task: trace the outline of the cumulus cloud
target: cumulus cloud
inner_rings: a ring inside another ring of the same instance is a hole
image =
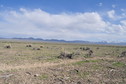
[[[117,36],[115,34],[124,32],[125,21],[120,22],[120,24],[118,25],[110,23],[112,22],[107,22],[103,20],[99,13],[95,12],[76,13],[68,13],[52,14],[44,11],[40,9],[29,10],[22,8],[21,8],[17,11],[14,10],[2,12],[0,14],[0,32],[2,36],[7,36],[7,35],[11,37],[28,37],[47,38],[57,39],[74,40],[112,40],[109,38],[107,38],[111,35],[113,38]],[[109,11],[108,14],[110,18],[114,18],[115,16],[115,11]]]
[[[126,25],[126,20],[124,20],[120,22],[121,24]]]
[[[115,10],[111,10],[107,12],[109,18],[113,20],[118,20],[126,18],[126,12],[122,9],[121,8],[122,13],[119,15],[116,14]]]
[[[113,10],[107,12],[109,18],[114,19],[115,19],[115,11]]]

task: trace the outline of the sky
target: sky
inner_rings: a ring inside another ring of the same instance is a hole
[[[94,42],[100,41],[104,41],[113,42],[111,41],[118,42],[126,42],[126,4],[125,6],[126,0],[0,0],[0,37],[9,38],[15,38],[13,37],[22,38],[26,38],[30,37],[48,39],[61,39],[70,41],[71,40],[96,41]]]

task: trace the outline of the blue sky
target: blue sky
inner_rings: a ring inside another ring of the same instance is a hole
[[[113,9],[112,5],[116,5],[117,7],[115,9],[125,8],[125,4],[126,0],[108,0],[110,1],[106,0],[0,0],[1,5],[4,5],[5,7],[9,7],[13,9],[18,9],[22,7],[24,8],[35,9],[39,8],[44,10],[48,12],[54,13],[61,12],[80,12],[95,11],[100,11]],[[99,6],[101,2],[102,4],[103,5],[99,7],[98,4]]]
[[[49,39],[55,39],[74,40],[78,40],[97,41],[116,41],[120,42],[124,41],[126,42],[125,37],[126,39],[126,5],[125,7],[126,0],[0,0],[0,37],[6,37],[10,38],[15,37],[31,37]]]

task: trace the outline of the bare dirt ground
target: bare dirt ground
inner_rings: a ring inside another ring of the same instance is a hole
[[[91,45],[75,44],[57,43],[53,43],[33,42],[23,42],[17,41],[19,42],[13,41],[0,41],[0,84],[126,84],[126,58],[125,53],[121,54],[124,51],[126,51],[126,47],[124,46],[117,46],[97,45]],[[71,53],[68,55],[73,55],[72,59],[66,56],[65,58],[59,58],[57,57],[61,55],[60,53],[63,52],[67,52]],[[5,48],[6,45],[11,45],[11,48]],[[31,45],[31,47],[26,47],[26,45]],[[90,49],[93,53],[89,53]],[[41,49],[40,46],[44,46]],[[86,50],[88,46],[89,50]]]
[[[65,64],[63,65],[68,64],[70,64],[81,60],[62,60],[61,62],[57,62],[53,63],[49,62],[43,63],[32,63],[34,64],[29,63],[17,66],[15,66],[3,64],[0,65],[0,71],[5,71],[7,70],[18,69],[16,70],[21,69],[28,69],[40,67],[47,68],[55,66]]]
[[[14,65],[0,64],[0,71],[6,71],[7,70],[18,69],[16,70],[21,69],[27,69],[41,67],[46,68],[55,66],[59,65],[63,65],[64,63],[64,65],[74,63],[80,61],[82,61],[83,60],[82,59],[74,59],[70,60],[61,60],[60,62],[56,62],[52,63],[54,62],[50,63],[52,62],[40,63],[36,63],[30,64],[32,63],[28,63],[21,65],[17,65],[19,66]],[[94,58],[89,58],[83,59],[84,60],[88,60],[86,61],[91,60],[98,60],[102,59],[107,60],[111,60],[109,61],[113,60],[113,58],[109,58],[99,57],[92,57]]]

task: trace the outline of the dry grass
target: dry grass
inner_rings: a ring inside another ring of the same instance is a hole
[[[14,65],[1,64],[0,67],[0,71],[4,71],[11,70],[16,69],[14,70],[23,69],[28,69],[41,67],[46,68],[54,66],[66,64],[70,64],[81,60],[62,60],[59,62],[48,62],[42,63],[38,62],[37,64],[37,62],[33,63],[26,63],[22,65],[16,65],[18,66]]]
[[[124,46],[120,46],[90,45],[75,44],[59,43],[49,43],[43,42],[13,41],[0,41],[0,84],[126,84],[126,57],[117,57],[124,51],[126,51],[126,47]],[[73,53],[76,55],[71,59],[59,59],[58,57],[62,51],[67,52]],[[86,51],[79,48],[82,47],[88,47],[93,51],[93,55],[89,57],[85,55],[87,55],[88,51]],[[8,48],[4,48],[5,45],[11,45],[11,48],[7,49]],[[39,48],[41,50],[33,50],[33,48]],[[32,45],[32,47],[26,47],[26,45]],[[39,47],[42,45],[44,47]]]

